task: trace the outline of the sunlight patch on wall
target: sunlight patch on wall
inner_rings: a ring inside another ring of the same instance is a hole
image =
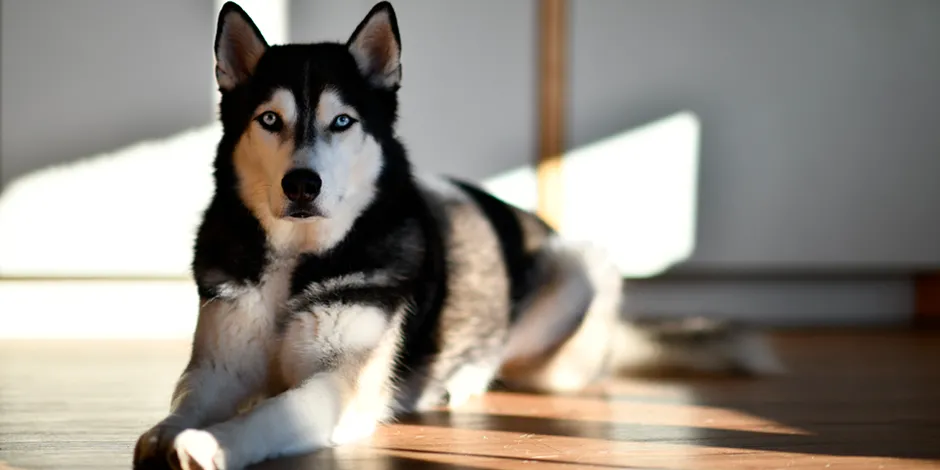
[[[194,233],[212,193],[211,164],[222,130],[217,123],[158,140],[147,141],[116,151],[41,171],[14,181],[0,197],[0,277],[188,277]],[[563,161],[564,200],[561,233],[572,238],[605,245],[626,276],[641,277],[651,276],[688,257],[694,248],[698,158],[698,122],[694,116],[684,112],[570,152]],[[536,206],[536,180],[532,168],[520,168],[484,181],[483,186],[505,200],[528,210]]]
[[[593,242],[607,248],[624,275],[632,277],[647,277],[655,275],[690,256],[694,250],[697,204],[700,124],[696,116],[689,112],[682,112],[568,152],[562,160],[562,212],[560,232],[568,238]],[[534,211],[537,204],[537,184],[534,168],[524,167],[484,180],[483,186],[506,201]]]
[[[0,196],[0,276],[9,277],[188,277],[195,231],[213,191],[212,162],[221,134],[221,125],[212,124],[163,139],[143,142],[126,148],[35,172],[12,182]]]

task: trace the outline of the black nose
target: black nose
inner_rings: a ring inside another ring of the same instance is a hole
[[[283,178],[281,184],[284,193],[289,200],[296,202],[311,202],[317,197],[320,191],[322,182],[320,176],[316,173],[307,169],[296,169],[288,172]]]

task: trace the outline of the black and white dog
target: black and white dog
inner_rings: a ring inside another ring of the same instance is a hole
[[[396,135],[397,93],[402,77],[400,36],[391,4],[376,4],[345,43],[269,46],[243,9],[230,2],[221,9],[215,43],[223,133],[215,163],[215,192],[198,233],[193,268],[201,300],[191,359],[177,385],[169,416],[139,438],[134,455],[135,468],[172,465],[187,469],[233,469],[278,456],[302,453],[367,437],[382,423],[401,413],[458,405],[498,381],[512,388],[555,393],[573,392],[617,370],[649,366],[677,366],[691,369],[765,371],[775,366],[772,355],[757,338],[720,331],[686,336],[646,328],[620,319],[621,275],[599,250],[563,242],[536,216],[510,206],[464,181],[416,177]]]

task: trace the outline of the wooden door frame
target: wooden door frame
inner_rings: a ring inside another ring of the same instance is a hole
[[[562,158],[565,148],[565,117],[567,66],[567,0],[539,0],[538,4],[538,107],[538,153],[536,163],[536,171],[538,198],[537,213],[550,225],[558,229],[561,219],[563,190],[562,183]]]

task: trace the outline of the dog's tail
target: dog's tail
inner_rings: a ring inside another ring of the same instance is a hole
[[[613,321],[608,344],[608,371],[622,374],[671,374],[696,373],[752,375],[772,375],[784,372],[784,368],[766,335],[759,329],[737,322],[705,317],[695,317],[678,319],[628,318],[623,311],[624,298],[623,279],[619,269],[612,263],[606,252],[590,245],[580,245],[579,250],[582,265],[593,288],[595,298],[616,297],[618,321]]]
[[[631,320],[619,323],[614,329],[610,343],[609,361],[612,372],[625,375],[670,374],[686,374],[690,373],[747,375],[754,376],[783,374],[784,368],[766,335],[759,330],[740,324],[701,317],[671,320]]]
[[[546,246],[538,276],[539,286],[524,305],[523,313],[511,331],[500,376],[502,382],[512,388],[564,393],[579,391],[596,379],[614,374],[685,373],[737,373],[763,375],[782,372],[782,367],[766,338],[759,332],[735,324],[702,318],[678,320],[628,320],[622,312],[624,301],[623,277],[604,250],[590,244],[563,242]]]

